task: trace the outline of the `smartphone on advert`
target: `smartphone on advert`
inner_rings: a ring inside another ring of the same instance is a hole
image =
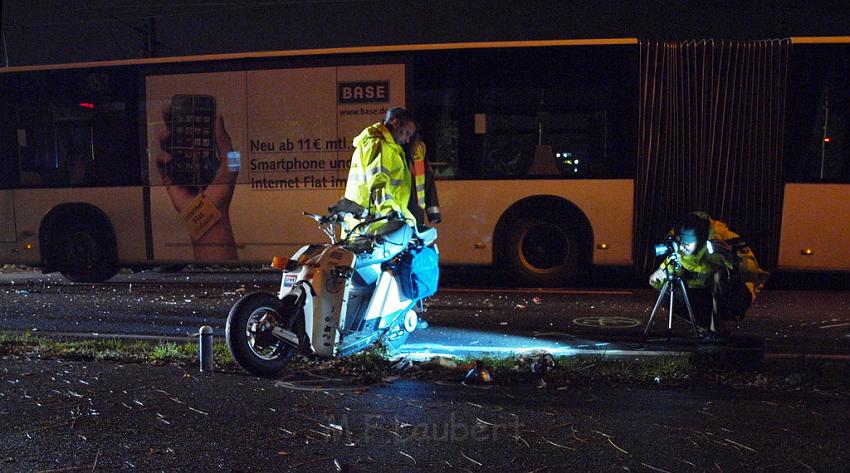
[[[219,165],[219,158],[216,151],[215,128],[216,106],[215,97],[208,95],[197,95],[179,94],[173,96],[171,101],[170,146],[171,161],[165,170],[176,185],[203,187],[211,183],[214,178]]]

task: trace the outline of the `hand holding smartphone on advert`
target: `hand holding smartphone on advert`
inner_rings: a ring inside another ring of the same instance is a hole
[[[191,238],[196,259],[209,261],[234,260],[238,257],[229,217],[229,208],[241,162],[241,154],[232,148],[232,143],[221,116],[217,113],[215,97],[208,95],[177,94],[172,97],[171,104],[163,113],[165,128],[159,137],[161,150],[156,157],[156,163],[164,186],[175,208],[182,218]]]

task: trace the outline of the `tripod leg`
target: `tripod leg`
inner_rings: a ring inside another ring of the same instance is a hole
[[[665,295],[670,288],[669,281],[665,281],[665,282],[660,291],[659,296],[648,320],[644,333],[644,339],[647,335],[650,327],[652,323],[654,318],[660,307]]]
[[[698,338],[699,334],[692,309],[684,282],[680,278],[679,283],[687,309],[694,333]]]
[[[675,286],[671,284],[669,292],[669,304],[668,323],[666,332],[668,343],[671,339],[672,331],[672,325],[674,313],[674,294],[676,290]]]

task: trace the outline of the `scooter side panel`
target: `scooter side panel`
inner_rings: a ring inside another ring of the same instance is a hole
[[[350,278],[343,278],[336,275],[334,270],[353,268],[355,258],[354,254],[342,248],[334,246],[328,246],[324,252],[311,262],[315,267],[310,281],[316,294],[313,298],[311,333],[311,344],[316,355],[330,357],[335,356],[340,336],[340,326],[345,323],[346,307],[345,302]]]
[[[366,311],[364,319],[368,321],[382,317],[386,318],[379,323],[378,328],[382,328],[388,325],[394,319],[398,312],[404,313],[412,307],[414,301],[405,296],[401,290],[400,285],[396,276],[392,271],[384,271],[379,277],[375,291]]]

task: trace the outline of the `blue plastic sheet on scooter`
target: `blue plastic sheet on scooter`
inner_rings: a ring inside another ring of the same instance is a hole
[[[438,254],[433,248],[427,247],[415,248],[402,255],[399,267],[399,275],[402,291],[409,299],[420,299],[431,296],[437,291],[439,280]]]

